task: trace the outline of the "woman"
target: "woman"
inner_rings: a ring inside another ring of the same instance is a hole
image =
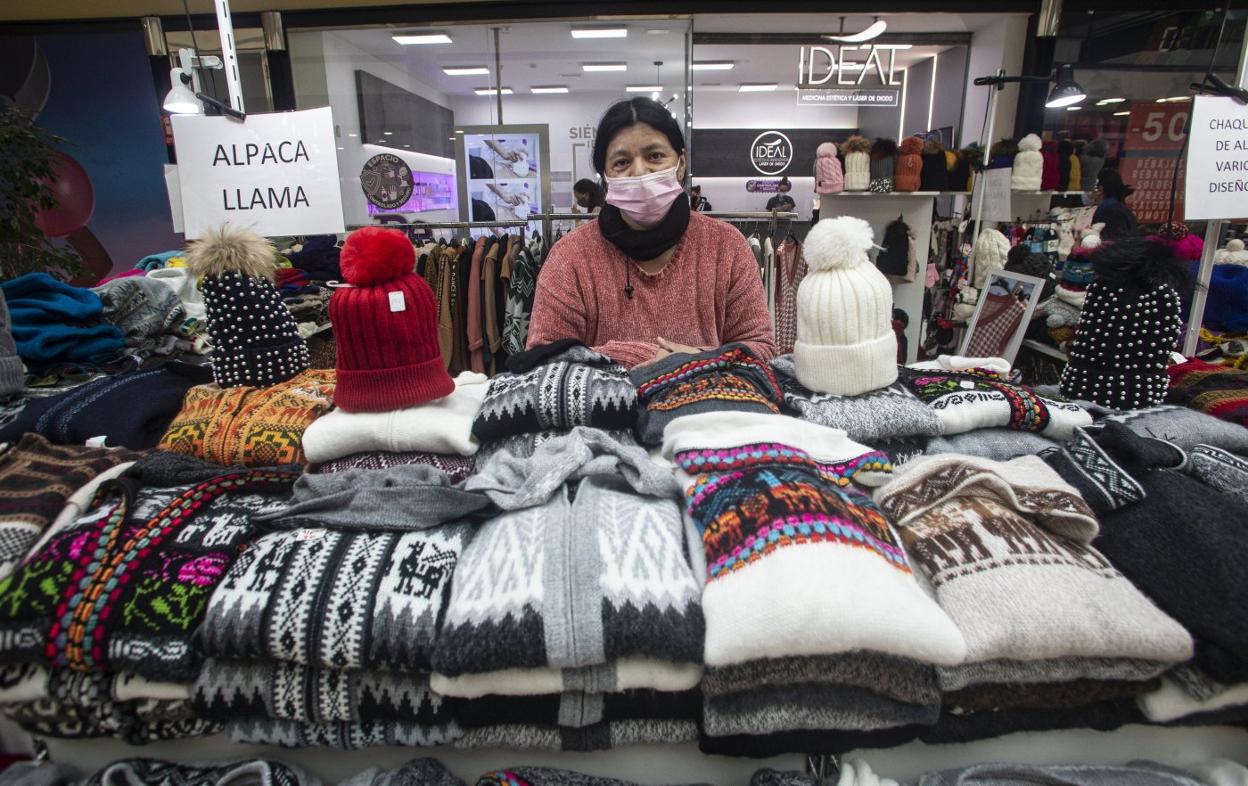
[[[578,227],[554,245],[540,273],[528,337],[529,348],[562,339],[576,339],[630,368],[651,363],[673,353],[694,353],[740,341],[765,360],[774,354],[771,323],[757,265],[744,236],[729,225],[692,211],[681,185],[687,170],[685,144],[679,127],[668,110],[650,98],[638,97],[612,105],[600,122],[593,152],[593,165],[606,181],[606,204],[597,220]]]
[[[1093,216],[1092,222],[1105,224],[1100,236],[1104,240],[1118,240],[1127,238],[1138,234],[1138,221],[1124,201],[1134,192],[1132,188],[1124,183],[1121,176],[1116,170],[1102,169],[1098,176],[1094,198],[1098,206]]]
[[[578,181],[574,184],[573,191],[575,206],[572,212],[579,212],[583,211],[594,215],[598,214],[606,204],[602,188],[595,182],[586,178]]]

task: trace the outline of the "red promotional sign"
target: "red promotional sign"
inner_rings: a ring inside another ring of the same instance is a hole
[[[1152,103],[1137,106],[1132,109],[1123,146],[1123,156],[1119,169],[1124,181],[1136,190],[1127,202],[1140,223],[1164,223],[1171,212],[1171,191],[1175,168],[1179,166],[1173,214],[1176,218],[1182,218],[1185,173],[1179,158],[1185,136],[1185,129],[1190,113],[1191,103],[1160,104]]]

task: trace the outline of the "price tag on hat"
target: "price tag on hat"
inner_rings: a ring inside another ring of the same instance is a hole
[[[403,291],[396,290],[388,293],[389,299],[389,307],[391,312],[401,312],[406,310],[406,305]]]

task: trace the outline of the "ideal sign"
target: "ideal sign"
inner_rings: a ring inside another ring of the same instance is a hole
[[[874,44],[862,46],[838,46],[835,53],[831,49],[821,46],[801,47],[799,51],[798,89],[841,86],[861,86],[869,74],[883,86],[900,86],[901,82],[895,77],[897,49],[909,49],[909,45]],[[866,60],[851,60],[846,53],[866,51]]]
[[[208,228],[225,223],[244,225],[265,236],[338,233],[344,226],[331,109],[322,108],[304,111],[249,115],[243,123],[226,117],[179,115],[172,117],[186,239],[200,238]]]
[[[767,131],[757,136],[751,146],[751,163],[758,172],[765,175],[776,175],[785,171],[793,160],[793,146],[788,137],[779,131]]]

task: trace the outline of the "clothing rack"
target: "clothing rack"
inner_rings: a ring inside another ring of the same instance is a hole
[[[747,211],[739,212],[705,211],[703,215],[734,224],[767,223],[769,233],[775,237],[780,221],[785,221],[790,224],[800,217],[796,212],[778,211],[772,211]],[[763,276],[764,289],[769,295],[769,309],[772,313],[773,321],[775,316],[775,304],[772,296],[775,277],[775,262],[774,257],[768,257],[765,261]]]

